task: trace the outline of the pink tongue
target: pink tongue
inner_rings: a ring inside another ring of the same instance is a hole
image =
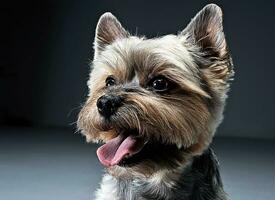
[[[119,164],[119,163],[125,156],[129,154],[130,155],[137,153],[141,149],[143,145],[138,140],[131,136],[124,136],[121,134],[117,136],[118,137],[112,139],[105,144],[98,148],[97,153],[99,160],[103,165],[107,167]]]

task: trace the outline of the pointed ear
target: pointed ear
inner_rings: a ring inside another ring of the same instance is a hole
[[[201,62],[200,67],[202,71],[209,80],[218,87],[219,87],[221,83],[226,83],[234,74],[232,60],[228,50],[223,29],[223,18],[222,11],[220,7],[214,4],[209,4],[202,9],[191,21],[188,25],[180,34],[185,37],[188,43],[194,45],[199,48],[200,54],[205,60]]]
[[[104,50],[106,46],[111,44],[112,43],[117,39],[121,39],[129,36],[129,34],[122,26],[115,16],[108,12],[102,15],[99,20],[96,29],[94,44],[95,55],[94,56],[95,58],[100,54],[102,50]]]
[[[222,57],[227,54],[227,47],[223,30],[223,26],[222,24],[223,20],[222,11],[220,7],[214,4],[209,4],[203,8],[191,21],[188,25],[182,32],[181,34],[186,36],[188,41],[193,43],[199,46],[204,54],[207,56],[216,57]]]

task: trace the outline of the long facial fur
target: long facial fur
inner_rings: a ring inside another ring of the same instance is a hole
[[[161,164],[149,159],[126,169],[136,173],[146,173],[151,174],[159,170],[182,165],[192,156],[201,154],[208,146],[211,141],[217,127],[221,121],[227,92],[229,88],[228,82],[233,74],[232,63],[225,40],[222,25],[222,14],[219,7],[211,5],[202,10],[179,35],[170,35],[158,38],[148,39],[142,37],[132,36],[125,30],[114,16],[109,13],[102,16],[97,27],[95,43],[95,55],[92,65],[92,70],[88,84],[90,92],[87,100],[79,115],[78,126],[88,141],[101,141],[105,142],[114,137],[122,130],[136,130],[138,134],[147,140],[167,145],[177,146],[178,150],[170,149],[174,154],[169,157]],[[124,102],[110,121],[104,120],[97,111],[96,102],[98,98],[105,94],[115,94],[121,96]],[[148,90],[147,85],[150,79],[160,75],[170,80],[176,86],[166,94],[159,94]],[[106,89],[105,79],[111,75],[116,79],[117,85]],[[123,174],[125,168],[113,167],[114,174]],[[176,165],[169,165],[172,161]]]

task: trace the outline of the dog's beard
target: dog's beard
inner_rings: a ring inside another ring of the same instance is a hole
[[[145,168],[150,171],[154,171],[163,168],[173,168],[181,164],[186,161],[186,154],[191,152],[191,148],[200,142],[202,137],[209,138],[207,127],[209,123],[210,117],[207,102],[204,98],[194,94],[182,94],[182,92],[167,95],[155,96],[144,90],[136,92],[128,93],[119,92],[119,95],[123,96],[124,102],[114,115],[107,119],[101,116],[98,112],[93,101],[89,99],[79,115],[79,126],[84,132],[86,136],[94,141],[106,143],[101,146],[97,152],[99,159],[105,166],[110,167],[117,165],[124,167],[135,169],[134,171],[138,171]],[[208,142],[204,138],[206,145]]]

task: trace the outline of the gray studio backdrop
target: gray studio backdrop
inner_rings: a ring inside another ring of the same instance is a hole
[[[190,20],[208,1],[147,1],[143,0],[135,1],[112,1],[102,0],[98,1],[86,0],[79,1],[63,0],[59,1],[49,0],[39,4],[30,12],[30,16],[22,19],[18,16],[18,22],[12,27],[21,32],[21,34],[17,34],[13,43],[13,53],[14,57],[12,62],[17,78],[3,80],[8,86],[2,91],[6,97],[0,100],[2,108],[10,115],[15,115],[19,118],[25,119],[34,125],[60,127],[66,127],[75,120],[78,107],[85,99],[87,92],[86,82],[88,77],[89,68],[88,64],[93,54],[92,45],[96,23],[100,15],[107,11],[111,11],[130,32],[152,37],[170,33],[176,33],[184,28]],[[213,1],[222,7],[224,12],[224,27],[230,49],[232,53],[236,73],[226,110],[225,119],[219,130],[219,135],[224,136],[257,137],[271,138],[275,136],[275,100],[274,67],[275,50],[274,46],[275,24],[274,1],[232,1]]]

